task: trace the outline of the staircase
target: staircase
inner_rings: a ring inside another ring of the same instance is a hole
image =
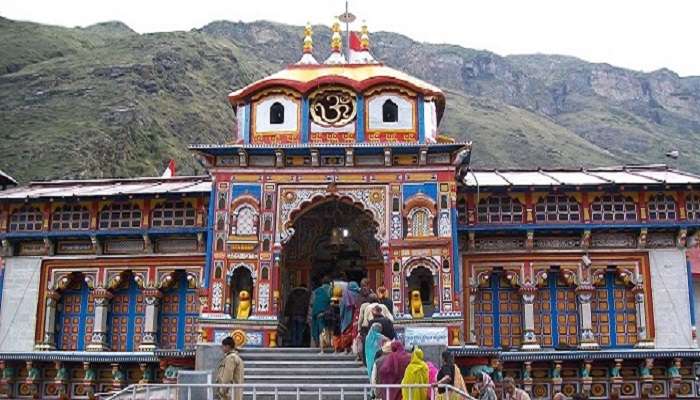
[[[296,398],[297,386],[301,385],[300,392],[300,398],[305,400],[319,399],[318,387],[303,387],[309,385],[320,385],[325,384],[336,385],[334,389],[322,388],[323,399],[331,398],[341,398],[339,388],[348,385],[369,385],[369,380],[366,369],[356,358],[354,354],[337,354],[331,353],[319,354],[319,349],[309,348],[261,348],[259,349],[242,349],[239,354],[244,361],[245,369],[245,384],[252,384],[291,385],[287,387],[278,387],[279,399]],[[364,399],[363,392],[359,387],[343,389],[343,398],[348,399]],[[274,388],[256,387],[256,396],[262,398],[274,395]],[[252,393],[249,389],[245,391],[246,398],[252,398]]]

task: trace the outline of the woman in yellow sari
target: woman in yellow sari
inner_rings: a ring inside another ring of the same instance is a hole
[[[407,367],[402,381],[401,382],[402,385],[426,385],[426,387],[416,388],[401,388],[403,400],[428,400],[428,396],[429,372],[427,364],[423,360],[424,356],[423,352],[420,348],[416,347],[413,352],[411,360]]]

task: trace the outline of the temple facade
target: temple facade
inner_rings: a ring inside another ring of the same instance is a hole
[[[700,177],[661,165],[559,170],[481,170],[469,168],[472,143],[459,143],[437,133],[447,100],[437,87],[378,62],[370,53],[367,29],[352,35],[352,51],[343,52],[340,27],[334,24],[330,55],[321,63],[314,57],[311,27],[306,28],[301,61],[228,95],[238,135],[226,144],[193,144],[190,149],[207,169],[208,176],[36,182],[17,187],[10,177],[0,172],[0,237],[2,245],[0,280],[0,396],[12,398],[58,398],[63,392],[75,399],[141,382],[174,382],[180,369],[194,368],[196,346],[232,336],[241,347],[291,346],[293,308],[327,277],[342,291],[342,282],[367,280],[372,289],[384,288],[393,304],[399,338],[415,343],[442,344],[454,351],[468,383],[483,370],[497,379],[511,375],[537,399],[584,390],[601,400],[617,390],[624,398],[699,397],[695,381],[700,359],[695,332],[695,302],[689,249],[697,247],[700,228]]]

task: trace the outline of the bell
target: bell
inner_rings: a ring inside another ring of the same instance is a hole
[[[335,227],[331,230],[331,235],[330,237],[329,244],[333,246],[342,246],[343,244],[343,233],[341,228]]]

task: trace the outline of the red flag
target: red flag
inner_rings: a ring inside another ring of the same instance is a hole
[[[171,159],[168,164],[167,168],[165,170],[162,175],[163,178],[169,178],[175,176],[175,160]]]
[[[351,31],[350,34],[350,41],[349,48],[352,50],[357,51],[361,51],[362,49],[361,41],[359,36],[357,32]]]

